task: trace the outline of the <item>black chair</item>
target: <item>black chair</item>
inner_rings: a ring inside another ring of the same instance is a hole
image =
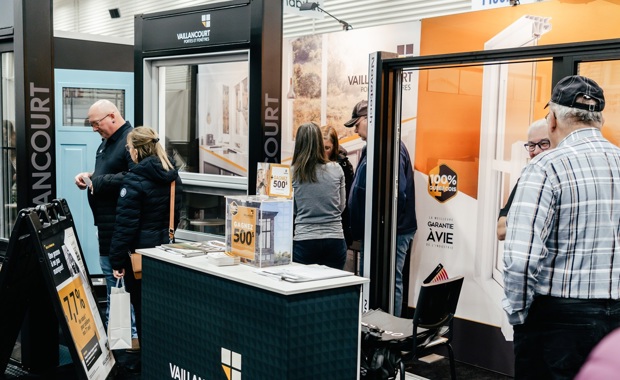
[[[405,380],[405,363],[412,363],[432,347],[445,346],[448,350],[452,380],[456,379],[456,372],[453,351],[451,345],[453,320],[464,278],[460,276],[449,279],[421,285],[413,319],[399,318],[379,310],[371,310],[362,316],[362,324],[365,329],[382,333],[376,340],[366,340],[361,344],[381,346],[388,344],[400,352],[400,379]]]

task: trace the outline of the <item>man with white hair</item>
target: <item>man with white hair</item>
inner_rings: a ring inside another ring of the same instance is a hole
[[[545,119],[539,119],[530,125],[528,129],[528,141],[523,145],[528,152],[531,160],[539,154],[549,149],[550,145],[547,128],[547,123]],[[498,240],[502,241],[505,239],[506,231],[506,221],[509,209],[512,203],[517,186],[515,185],[510,194],[506,204],[500,211],[497,223],[497,234]]]
[[[130,123],[124,119],[115,104],[107,99],[97,100],[88,110],[88,122],[94,131],[102,137],[102,141],[96,152],[95,171],[78,173],[75,177],[75,184],[82,190],[88,189],[88,200],[94,217],[99,245],[100,265],[106,280],[108,299],[112,287],[116,284],[109,258],[110,246],[116,220],[116,206],[124,176],[135,164],[125,146],[128,133],[133,129]],[[133,346],[136,350],[139,346],[134,323],[132,323]],[[106,320],[109,314],[109,305],[106,309]]]

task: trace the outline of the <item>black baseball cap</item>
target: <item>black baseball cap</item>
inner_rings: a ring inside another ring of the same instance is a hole
[[[354,127],[357,122],[358,122],[359,118],[363,116],[367,116],[367,106],[368,102],[366,100],[362,100],[355,105],[352,112],[352,118],[348,121],[344,123],[345,127]]]
[[[562,79],[557,83],[553,89],[550,102],[568,107],[581,109],[592,112],[599,112],[603,110],[605,106],[605,101],[602,88],[593,80],[584,76],[572,75]],[[575,102],[580,95],[587,99],[592,99],[596,101],[596,104],[588,104]]]

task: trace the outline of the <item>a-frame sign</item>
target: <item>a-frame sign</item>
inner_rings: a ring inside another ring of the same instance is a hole
[[[91,380],[96,379],[105,380],[115,366],[115,360],[108,347],[106,330],[97,308],[92,285],[67,201],[60,199],[47,204],[21,210],[13,229],[4,261],[0,270],[0,303],[2,310],[0,314],[0,374],[5,371],[27,312],[35,307],[34,302],[48,299],[53,307],[48,318],[57,318],[72,358],[79,379]],[[40,361],[45,362],[50,360],[41,354]],[[57,330],[46,334],[58,334]]]

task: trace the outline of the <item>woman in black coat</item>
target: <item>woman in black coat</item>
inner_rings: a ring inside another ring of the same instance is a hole
[[[157,132],[149,127],[137,127],[128,134],[126,147],[136,165],[124,177],[117,204],[115,228],[110,249],[110,260],[115,278],[124,278],[126,287],[130,294],[135,313],[138,335],[141,336],[141,280],[136,280],[133,274],[129,253],[139,248],[151,248],[169,242],[171,182],[175,182],[174,229],[178,225],[181,202],[181,180],[159,140]]]

